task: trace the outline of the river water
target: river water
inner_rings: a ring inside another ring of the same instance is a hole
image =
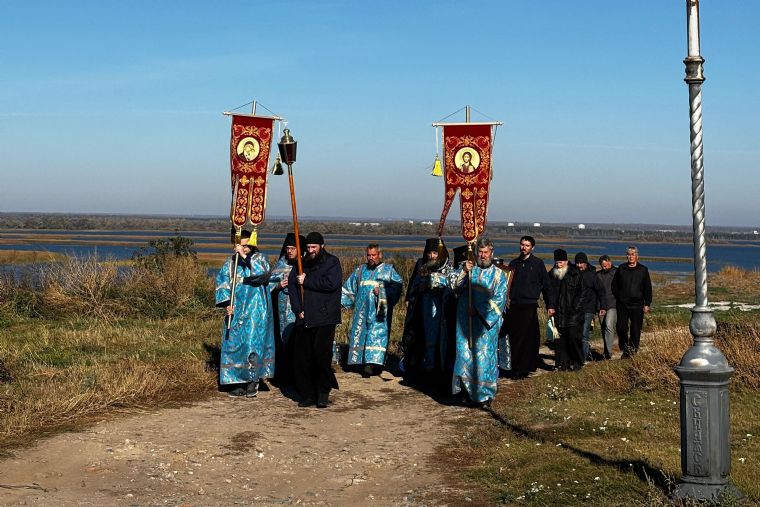
[[[177,233],[172,231],[79,231],[61,230],[27,231],[3,230],[0,234],[0,250],[43,251],[80,256],[95,255],[100,258],[128,259],[151,239],[169,238]],[[370,242],[377,242],[387,251],[386,255],[419,256],[424,245],[425,236],[374,236],[368,235],[326,234],[325,238],[327,249],[356,251],[357,255],[361,255],[363,247]],[[689,243],[637,243],[640,254],[640,261],[653,271],[686,274],[692,272],[693,245]],[[708,270],[713,272],[729,265],[751,270],[760,268],[760,241],[741,241],[707,244]],[[584,251],[594,265],[600,255],[607,254],[619,259],[623,259],[628,242],[590,239],[557,240],[539,238],[535,253],[550,263],[553,250],[560,247],[566,249],[571,259],[577,251]],[[230,251],[228,233],[188,231],[178,231],[181,235],[192,239],[196,250],[200,253],[222,254]],[[284,234],[260,233],[258,243],[265,253],[275,254],[279,251]],[[517,242],[513,240],[494,239],[496,256],[509,260],[517,255]],[[449,248],[463,244],[462,238],[443,237]]]

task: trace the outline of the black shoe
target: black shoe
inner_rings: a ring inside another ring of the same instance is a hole
[[[238,397],[245,396],[246,394],[246,389],[242,387],[235,387],[228,392],[228,396],[231,397]]]
[[[327,393],[319,393],[318,396],[316,404],[317,408],[325,408],[328,406],[329,400],[329,394]]]
[[[258,392],[258,382],[250,382],[246,387],[245,392],[245,396],[248,398],[254,398],[257,396]]]
[[[371,366],[369,365],[365,365],[361,372],[362,377],[365,378],[370,378],[373,374],[373,370]]]
[[[479,404],[479,408],[485,409],[489,409],[491,406],[492,400],[489,399],[484,401]]]
[[[303,408],[312,406],[315,404],[315,400],[312,398],[305,398],[307,399],[302,399],[298,404],[298,406]]]

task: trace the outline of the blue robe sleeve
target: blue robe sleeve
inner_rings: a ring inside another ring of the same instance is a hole
[[[219,271],[216,278],[215,303],[217,307],[224,307],[228,306],[231,298],[231,291],[232,287],[230,274],[231,268],[231,261],[229,258],[223,265]]]
[[[489,329],[498,323],[499,319],[501,319],[507,302],[507,291],[508,287],[507,278],[499,268],[495,278],[495,284],[493,288],[493,294],[491,300],[491,306],[485,320]]]
[[[359,276],[358,274],[362,267],[358,267],[345,282],[342,287],[341,298],[341,304],[343,307],[348,309],[353,308],[358,288],[358,280]]]
[[[281,288],[279,284],[282,281],[288,279],[288,276],[292,268],[284,257],[281,257],[277,262],[271,272],[268,280],[270,292],[275,293],[280,292],[286,294],[288,293],[288,286]]]
[[[385,284],[386,296],[389,306],[395,306],[400,299],[403,290],[403,280],[393,266],[389,266],[388,275]]]

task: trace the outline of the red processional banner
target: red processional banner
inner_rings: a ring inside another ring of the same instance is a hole
[[[235,226],[242,227],[249,221],[253,224],[259,224],[264,220],[266,197],[266,182],[269,156],[272,137],[273,119],[248,115],[242,115],[232,114],[232,120],[230,150],[232,194],[231,221]]]
[[[443,133],[445,192],[445,200],[437,235],[442,236],[445,221],[452,203],[458,192],[460,199],[462,234],[465,240],[469,242],[473,241],[485,230],[487,218],[488,201],[491,176],[492,124],[459,124],[457,125],[444,125]]]

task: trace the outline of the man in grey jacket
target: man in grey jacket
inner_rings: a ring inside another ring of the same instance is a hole
[[[580,270],[584,286],[588,289],[588,294],[584,304],[583,341],[583,355],[585,361],[592,360],[589,342],[591,325],[597,312],[601,310],[602,301],[605,296],[604,292],[605,290],[597,275],[596,271],[590,268],[587,255],[583,252],[578,252],[575,257],[574,262],[577,268]]]
[[[602,301],[599,314],[600,326],[603,338],[605,359],[610,359],[611,357],[616,329],[617,315],[616,300],[611,288],[612,280],[617,269],[613,264],[610,257],[606,254],[599,257],[599,264],[601,268],[597,273],[598,277],[602,284],[605,290],[605,295]]]

